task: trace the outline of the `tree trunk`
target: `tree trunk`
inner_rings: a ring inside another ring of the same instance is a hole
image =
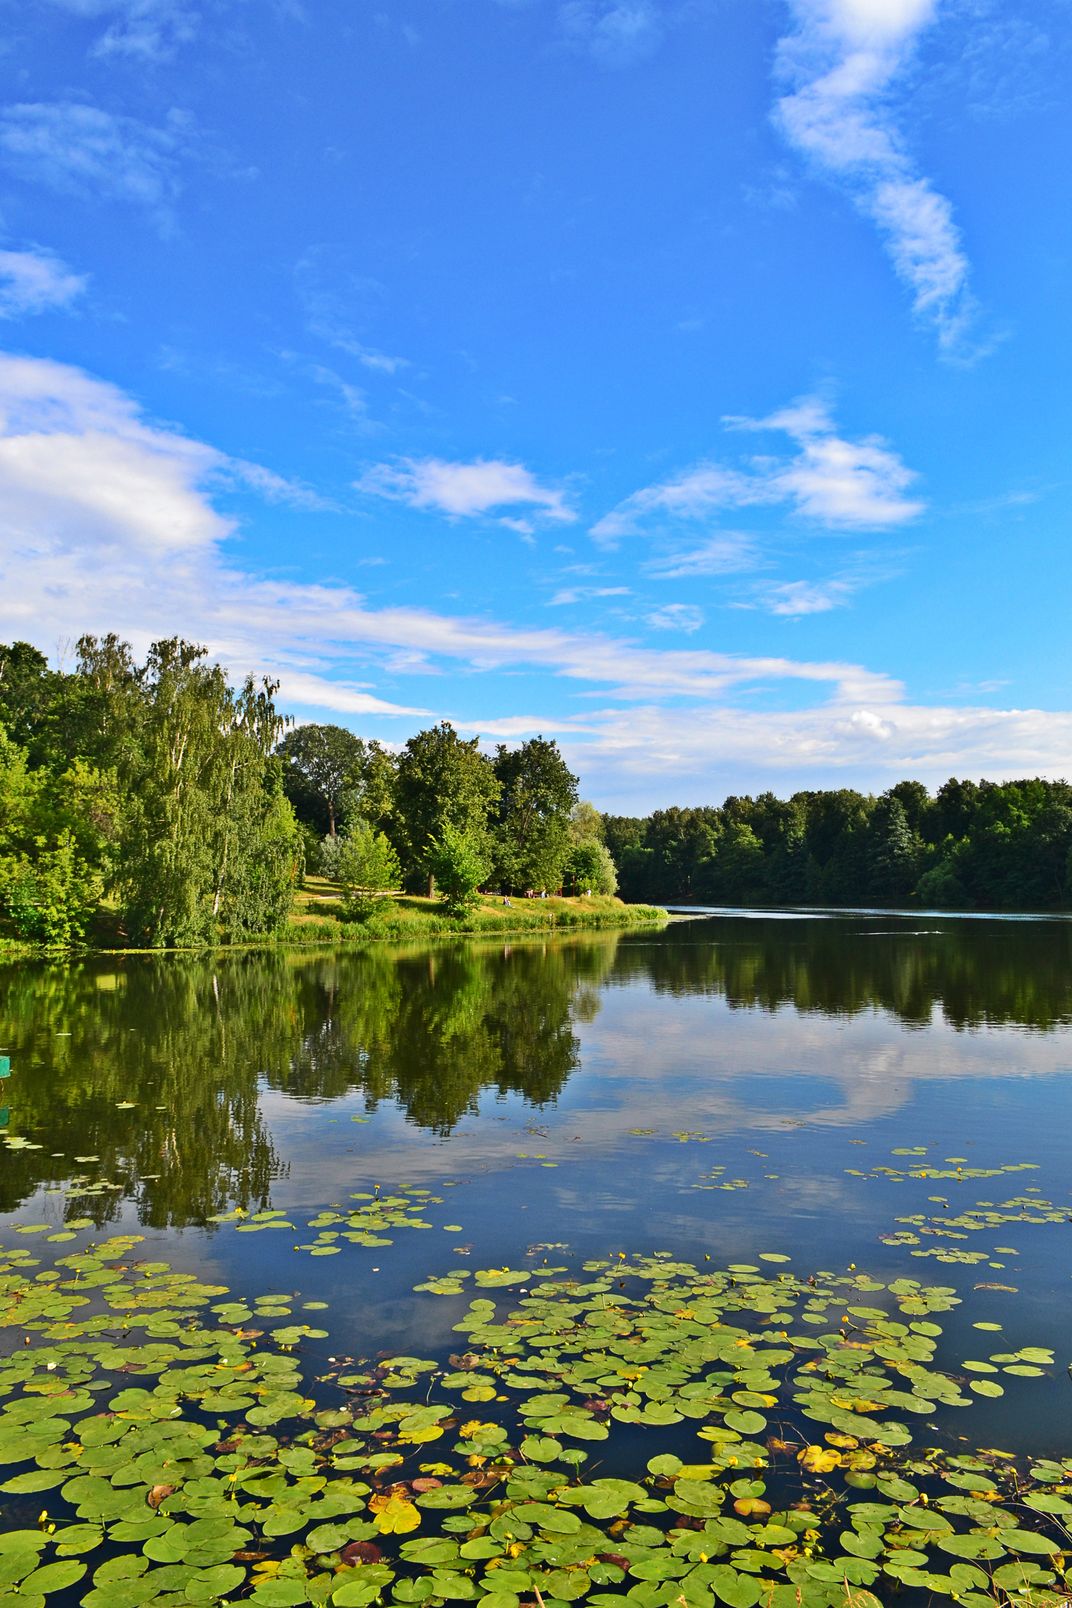
[[[435,884],[434,874],[429,873],[427,881],[427,896],[430,900],[434,896]]]

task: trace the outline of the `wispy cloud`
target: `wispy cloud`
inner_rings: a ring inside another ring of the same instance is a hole
[[[704,624],[705,618],[703,611],[698,606],[681,603],[663,605],[646,616],[646,622],[652,629],[671,631],[678,631],[690,634],[696,631]]]
[[[839,578],[825,581],[792,581],[773,584],[763,589],[760,595],[763,606],[774,615],[786,617],[799,617],[827,612],[848,604],[857,588],[850,582]]]
[[[806,398],[761,420],[731,417],[724,421],[731,430],[787,435],[797,449],[793,457],[754,456],[741,468],[705,462],[630,495],[591,529],[596,541],[611,544],[628,535],[662,535],[684,523],[708,520],[727,509],[759,505],[786,505],[800,517],[832,529],[882,529],[899,525],[918,516],[924,505],[906,494],[916,476],[878,436],[851,439],[838,433],[825,405],[817,398]],[[746,552],[737,538],[718,535],[700,548],[668,560],[662,575],[715,572],[723,558],[731,565]]]
[[[295,267],[295,286],[311,334],[353,357],[367,370],[390,375],[410,366],[407,359],[380,351],[359,337],[357,329],[368,315],[368,310],[380,297],[383,289],[378,282],[366,276],[357,275],[339,259],[338,253],[325,246],[313,246],[305,252]]]
[[[85,291],[87,279],[71,270],[52,252],[37,247],[20,251],[8,250],[0,251],[0,318],[14,318],[70,307]]]
[[[760,562],[760,555],[754,538],[742,532],[722,531],[715,536],[708,538],[694,546],[673,551],[653,559],[644,566],[645,572],[654,579],[681,579],[707,577],[730,574],[754,569]]]
[[[790,502],[799,514],[824,526],[854,529],[880,529],[900,525],[918,516],[924,505],[906,495],[917,476],[883,440],[875,435],[851,440],[838,434],[826,406],[816,398],[807,398],[763,419],[732,418],[725,421],[733,428],[747,431],[784,433],[798,446],[798,454],[791,462],[758,471],[776,500]]]
[[[112,114],[95,106],[73,102],[11,104],[0,111],[0,159],[21,178],[59,191],[91,197],[103,196],[142,204],[164,219],[179,188],[178,157],[188,131],[187,119],[173,111],[165,128],[153,128],[133,118]]]
[[[179,47],[192,41],[198,30],[200,15],[196,9],[180,0],[49,0],[52,5],[75,16],[101,22],[103,30],[94,41],[92,53],[98,57],[121,56],[153,62],[169,59]]]
[[[787,137],[821,172],[846,186],[860,210],[877,224],[896,272],[911,292],[915,314],[935,327],[941,347],[951,354],[961,348],[974,310],[968,285],[969,265],[949,200],[916,167],[896,119],[895,85],[936,10],[936,0],[794,0],[795,29],[779,43],[778,73],[790,90],[777,103],[777,118]]]
[[[489,515],[505,509],[531,508],[553,521],[571,522],[577,517],[566,502],[564,491],[541,484],[525,465],[497,459],[479,459],[464,463],[426,457],[373,466],[355,485],[360,492],[402,502],[414,508],[439,512],[453,519]],[[516,518],[508,518],[509,528],[517,528]]]
[[[571,43],[589,52],[596,61],[607,67],[624,67],[650,54],[660,45],[663,35],[663,19],[661,8],[651,0],[566,0],[559,8],[559,20],[563,35]]]
[[[630,595],[631,589],[625,586],[575,586],[558,590],[548,602],[547,607],[574,606],[580,604],[585,604],[593,600]]]

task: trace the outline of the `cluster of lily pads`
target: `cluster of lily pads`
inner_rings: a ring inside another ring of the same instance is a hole
[[[247,1301],[140,1255],[136,1238],[115,1238],[42,1266],[27,1249],[0,1250],[0,1592],[20,1608],[75,1602],[94,1608],[249,1601],[267,1607],[475,1602],[485,1608],[633,1605],[637,1608],[874,1608],[891,1596],[942,1594],[973,1608],[1005,1601],[1050,1605],[1067,1598],[1072,1536],[1072,1459],[1024,1464],[999,1450],[968,1450],[935,1423],[948,1409],[972,1409],[998,1369],[1021,1390],[1039,1388],[1054,1359],[1043,1347],[939,1366],[940,1315],[958,1304],[954,1289],[852,1273],[795,1275],[779,1252],[721,1269],[657,1256],[588,1262],[578,1269],[453,1271],[418,1287],[432,1295],[475,1294],[454,1328],[465,1339],[449,1358],[392,1357],[340,1364],[310,1380],[297,1353],[324,1333],[301,1318],[324,1305],[276,1296]]]
[[[379,1190],[353,1192],[348,1198],[356,1205],[326,1208],[304,1223],[305,1229],[318,1231],[312,1239],[295,1244],[294,1249],[319,1257],[339,1254],[346,1243],[366,1248],[388,1246],[394,1242],[384,1230],[431,1229],[433,1225],[421,1215],[429,1206],[442,1204],[444,1198],[418,1186],[400,1185],[394,1193],[383,1193]],[[234,1224],[238,1233],[270,1231],[298,1232],[297,1226],[283,1209],[268,1208],[249,1214],[240,1207],[228,1212],[215,1215],[209,1220],[217,1224]]]

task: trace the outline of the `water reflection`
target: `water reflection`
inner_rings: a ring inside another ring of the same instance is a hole
[[[325,1102],[358,1089],[371,1112],[384,1100],[398,1103],[413,1123],[445,1136],[486,1091],[518,1094],[536,1107],[556,1099],[578,1062],[579,1044],[573,1026],[598,1010],[599,988],[613,963],[615,944],[602,938],[597,943],[493,950],[462,946],[410,955],[382,949],[346,955],[255,953],[214,958],[131,958],[123,963],[12,967],[0,972],[0,1038],[16,1072],[7,1085],[6,1131],[41,1148],[3,1148],[0,1172],[0,1211],[12,1210],[41,1184],[80,1174],[124,1187],[77,1198],[77,1209],[101,1223],[114,1215],[123,1196],[136,1200],[141,1221],[155,1227],[200,1223],[235,1202],[249,1208],[268,1204],[271,1183],[284,1171],[261,1111],[264,1085],[296,1100]]]
[[[316,1198],[353,1165],[351,1150],[326,1151],[328,1112],[357,1093],[373,1119],[368,1144],[399,1165],[414,1154],[419,1131],[452,1142],[452,1166],[517,1151],[516,1139],[491,1127],[496,1097],[558,1112],[574,1138],[611,1148],[639,1124],[687,1128],[862,1121],[902,1104],[913,1080],[1009,1072],[1007,1027],[1019,1035],[1018,1070],[1058,1071],[1068,1040],[1052,1031],[1072,1020],[1072,924],[841,917],[826,921],[713,919],[683,924],[659,935],[603,935],[548,945],[443,946],[432,951],[278,952],[7,967],[0,971],[0,1052],[10,1055],[14,1076],[0,1085],[0,1126],[38,1148],[0,1147],[0,1211],[12,1211],[41,1188],[84,1174],[100,1192],[70,1197],[66,1211],[105,1222],[130,1201],[143,1224],[159,1228],[198,1224],[232,1205],[264,1206],[292,1163],[302,1174],[287,1187]],[[1046,1054],[1024,1054],[1025,1033],[1050,1040]],[[584,1057],[571,1102],[560,1099]]]
[[[724,996],[730,1005],[776,1010],[787,1004],[799,1011],[844,1016],[882,1008],[908,1026],[928,1025],[937,1014],[957,1029],[1005,1022],[1045,1030],[1072,1020],[1072,923],[1059,921],[964,920],[955,918],[879,915],[786,920],[784,916],[743,920],[720,918],[684,923],[674,932],[677,941],[620,952],[617,975],[646,975],[657,990],[682,995],[709,993]]]

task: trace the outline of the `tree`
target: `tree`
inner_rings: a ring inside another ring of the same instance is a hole
[[[365,756],[365,744],[350,731],[335,724],[307,724],[289,731],[278,746],[284,766],[284,789],[302,818],[321,813],[325,816],[328,834],[335,837],[344,793],[351,786]]]
[[[9,645],[0,644],[0,722],[15,743],[25,748],[30,746],[41,731],[57,678],[49,671],[47,659],[38,649],[23,641],[17,641]]]
[[[607,842],[605,819],[600,811],[588,800],[578,799],[571,811],[569,823],[569,838],[572,843],[593,842]],[[622,821],[626,818],[618,817],[617,821]]]
[[[351,821],[338,839],[337,874],[343,888],[344,903],[349,914],[363,920],[383,903],[380,894],[399,885],[401,870],[396,852],[384,833],[376,831],[370,823],[359,818]]]
[[[405,875],[412,885],[426,884],[429,898],[434,892],[435,872],[432,865],[432,844],[442,842],[446,827],[453,827],[483,855],[486,851],[490,813],[498,801],[501,788],[490,761],[479,751],[478,739],[462,740],[448,721],[411,737],[399,758],[394,807],[388,832],[401,858]]]
[[[64,949],[86,941],[104,888],[105,838],[97,835],[112,801],[108,784],[78,760],[58,779],[47,769],[30,770],[25,751],[13,744],[0,726],[0,916],[18,939]],[[103,801],[102,821],[95,820],[86,805],[90,799]]]
[[[604,895],[613,895],[617,889],[617,876],[613,860],[605,844],[592,840],[571,845],[567,855],[565,870],[566,886],[569,891],[576,894],[591,892]]]
[[[344,821],[357,817],[367,820],[381,830],[385,830],[394,809],[394,798],[397,775],[397,760],[377,740],[359,741],[361,751],[348,776],[340,798],[341,814]]]
[[[501,787],[494,823],[494,871],[498,885],[506,891],[519,892],[531,888],[556,888],[560,885],[570,837],[571,813],[577,807],[577,779],[568,769],[555,742],[537,737],[512,750],[500,744],[492,767]]]
[[[214,943],[220,936],[245,936],[278,930],[286,916],[301,854],[293,814],[282,793],[281,764],[271,754],[283,727],[273,702],[276,685],[266,681],[258,688],[251,678],[235,694],[220,667],[205,662],[205,649],[178,638],[153,643],[145,665],[136,670],[137,707],[122,745],[119,778],[125,797],[114,882],[127,928],[140,941],[154,946]],[[86,638],[85,658],[92,665],[97,644]],[[116,695],[129,700],[126,677]]]
[[[448,912],[453,915],[462,915],[476,904],[478,890],[490,872],[490,860],[482,844],[471,834],[447,820],[441,829],[440,835],[428,845],[426,861],[430,876],[438,885]]]
[[[887,793],[877,804],[868,827],[869,847],[868,855],[871,897],[900,903],[908,898],[916,883],[919,871],[920,845],[909,825],[905,809],[898,798]]]

